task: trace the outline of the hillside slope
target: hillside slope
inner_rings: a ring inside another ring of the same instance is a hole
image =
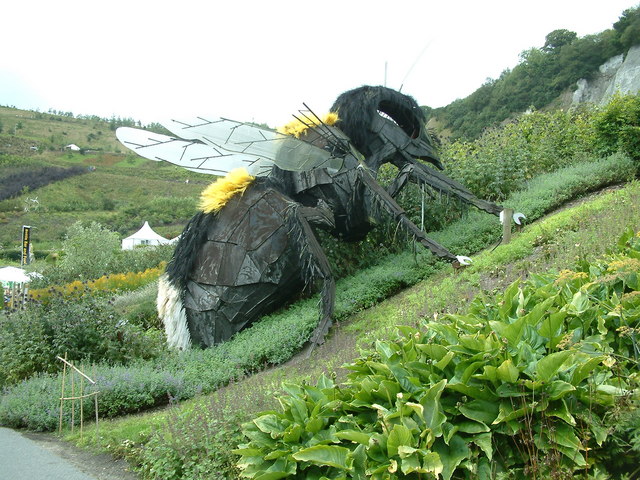
[[[149,221],[153,228],[162,235],[171,238],[179,235],[184,225],[194,213],[196,201],[204,185],[212,181],[210,176],[190,172],[163,162],[152,162],[137,156],[120,145],[113,131],[122,121],[108,121],[96,117],[79,118],[19,110],[0,106],[0,186],[3,179],[8,179],[18,191],[18,195],[0,201],[0,258],[14,261],[18,259],[22,225],[32,225],[33,231],[34,253],[43,256],[60,247],[60,243],[70,225],[77,221],[88,222],[96,221],[125,237],[140,228],[145,221]],[[61,180],[46,182],[44,186],[36,188],[31,181],[34,176],[43,175],[51,167],[61,170],[73,168],[85,173]],[[73,144],[79,147],[79,152],[66,147]]]
[[[640,225],[640,187],[636,181],[625,187],[608,188],[574,203],[526,228],[514,236],[512,243],[476,255],[474,265],[456,274],[444,271],[382,302],[351,317],[335,328],[325,344],[314,351],[310,360],[301,354],[283,365],[255,373],[248,377],[240,379],[210,395],[197,398],[169,409],[100,422],[100,440],[88,435],[81,439],[78,433],[67,436],[67,440],[99,450],[123,455],[146,472],[166,464],[187,466],[191,455],[199,455],[204,445],[208,445],[206,456],[200,457],[200,468],[206,468],[234,460],[228,451],[236,446],[224,443],[242,439],[238,436],[239,422],[252,417],[258,410],[279,409],[275,396],[282,393],[282,382],[295,383],[308,382],[312,384],[323,374],[341,381],[349,371],[342,367],[371,348],[376,339],[393,337],[397,325],[416,325],[420,319],[437,318],[445,314],[463,312],[471,301],[480,294],[490,296],[501,291],[517,278],[525,278],[533,274],[572,268],[577,259],[592,260],[604,254],[627,227]],[[235,469],[227,463],[228,473]],[[169,450],[179,453],[168,457]]]

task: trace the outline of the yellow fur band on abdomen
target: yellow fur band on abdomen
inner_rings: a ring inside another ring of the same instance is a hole
[[[206,188],[201,194],[199,208],[205,213],[214,213],[218,211],[235,195],[244,193],[246,189],[256,178],[252,176],[243,168],[239,168],[231,171],[224,177],[218,179]]]

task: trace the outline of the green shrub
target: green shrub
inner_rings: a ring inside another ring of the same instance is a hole
[[[0,385],[8,385],[24,380],[37,373],[55,373],[59,371],[60,365],[55,356],[65,356],[78,362],[93,362],[128,363],[135,359],[154,358],[166,350],[164,337],[158,330],[144,330],[139,326],[122,322],[108,301],[89,295],[83,295],[71,302],[59,297],[52,298],[46,306],[32,301],[25,309],[0,313],[0,329],[3,333],[0,339]]]
[[[242,426],[247,440],[236,451],[244,478],[368,478],[375,479],[420,478],[421,474],[445,478],[494,478],[498,474],[528,478],[557,478],[603,466],[602,446],[612,432],[606,423],[612,407],[623,408],[630,397],[638,395],[637,333],[640,329],[640,238],[628,230],[618,244],[623,253],[598,263],[582,265],[579,271],[564,271],[557,275],[536,276],[527,283],[516,282],[495,299],[477,297],[466,314],[447,315],[443,320],[422,322],[418,328],[401,326],[396,340],[376,342],[375,350],[347,367],[351,372],[343,387],[322,376],[316,385],[286,385],[280,411],[266,411]]]
[[[442,149],[442,157],[449,173],[480,197],[497,201],[502,201],[516,191],[524,189],[527,180],[544,173],[549,173],[582,160],[594,151],[594,134],[589,111],[573,112],[555,111],[553,112],[535,112],[523,115],[502,127],[488,129],[475,142],[457,141],[445,144]]]
[[[594,120],[594,125],[597,137],[596,142],[599,152],[605,156],[619,151],[627,155],[636,161],[640,160],[640,95],[623,95],[617,94],[610,102],[596,113]]]
[[[187,415],[182,415],[176,410],[169,411],[168,420],[161,428],[154,431],[138,456],[142,466],[139,471],[144,478],[170,480],[187,479],[197,479],[224,480],[235,477],[239,472],[235,463],[236,457],[228,446],[238,444],[242,439],[240,424],[246,420],[246,415],[239,411],[226,411],[222,416],[215,405],[204,407],[198,406],[195,411],[189,411]]]

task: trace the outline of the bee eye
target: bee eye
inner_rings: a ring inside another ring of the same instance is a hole
[[[404,107],[392,104],[389,102],[381,101],[376,112],[383,118],[395,124],[399,127],[412,139],[418,138],[420,133],[420,122],[413,111]]]

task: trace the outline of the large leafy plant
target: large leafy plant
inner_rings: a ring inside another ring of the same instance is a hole
[[[324,479],[469,478],[487,479],[507,475],[528,478],[559,478],[595,468],[599,461],[599,450],[611,432],[606,417],[636,396],[640,300],[638,273],[640,269],[640,239],[629,230],[619,241],[620,252],[601,263],[584,263],[577,269],[514,283],[495,301],[477,297],[465,315],[450,315],[414,326],[402,326],[396,339],[376,342],[373,352],[350,365],[347,384],[340,386],[322,376],[316,385],[286,385],[280,411],[267,411],[242,427],[248,441],[238,447],[243,476],[259,480],[286,478]]]

